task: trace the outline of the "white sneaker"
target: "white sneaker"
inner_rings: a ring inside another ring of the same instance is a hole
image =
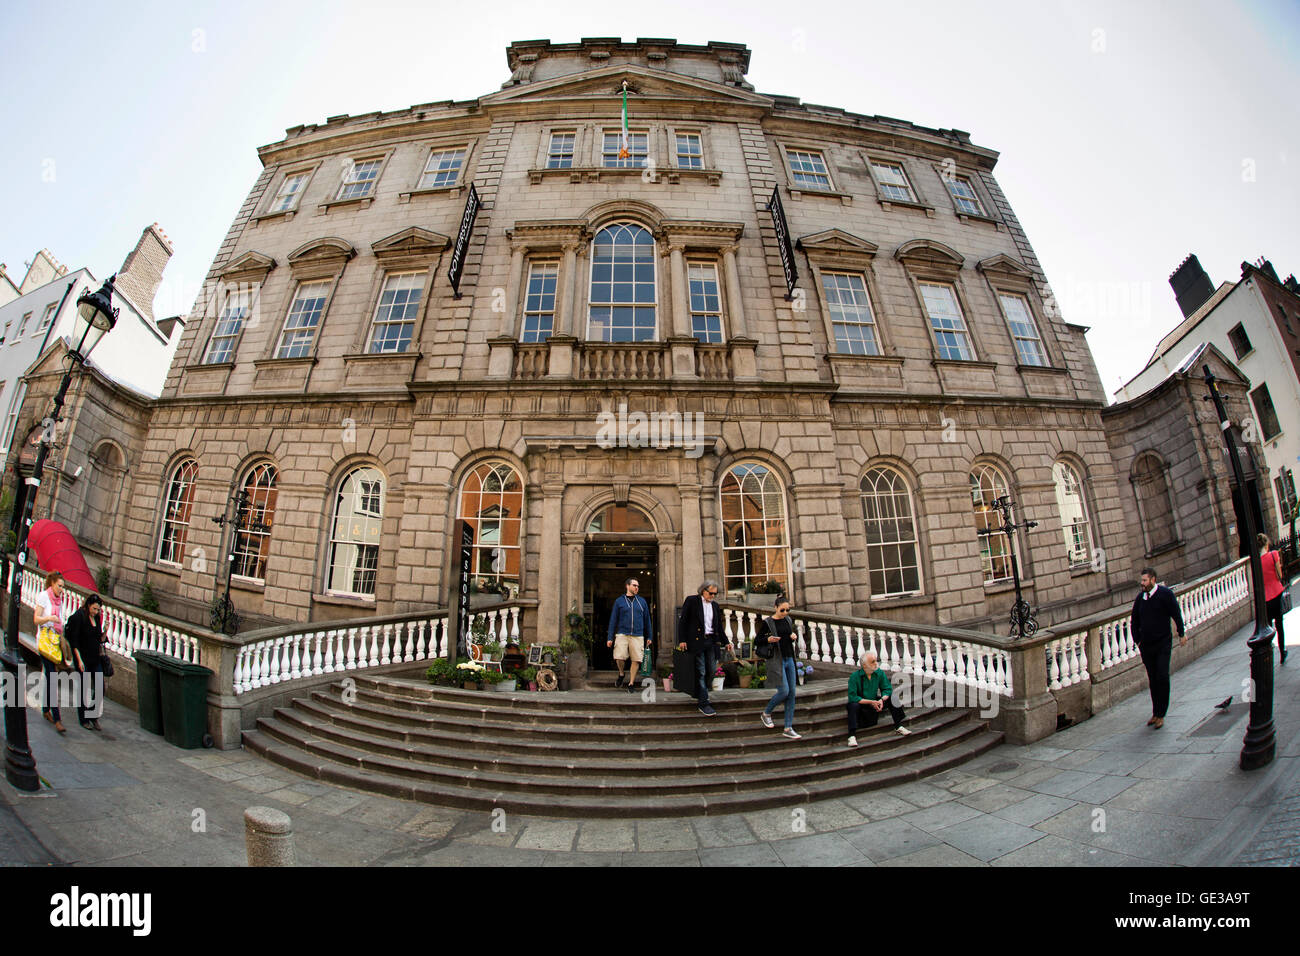
[[[791,739],[801,739],[802,735],[798,734],[793,728],[785,728],[782,735]]]
[[[762,722],[765,727],[770,728],[774,728],[774,723],[771,715],[766,712],[761,712],[760,717]]]
[[[848,736],[847,746],[851,748],[855,748],[858,746],[858,742],[855,736]]]
[[[905,725],[899,725],[895,728],[897,733],[903,736],[906,736],[912,733]]]

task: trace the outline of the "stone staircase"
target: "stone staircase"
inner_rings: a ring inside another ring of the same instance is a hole
[[[418,679],[353,677],[346,702],[342,680],[262,719],[242,737],[247,748],[280,765],[325,782],[443,806],[485,811],[498,808],[529,815],[580,817],[662,817],[726,813],[799,805],[910,781],[956,766],[996,745],[1002,740],[969,710],[913,710],[909,714],[910,737],[896,734],[887,714],[876,728],[858,733],[859,748],[846,747],[844,683],[834,679],[800,687],[795,725],[804,738],[796,741],[782,737],[780,709],[775,715],[776,729],[766,729],[757,717],[770,691],[725,690],[712,695],[717,717],[704,718],[687,695],[657,691],[653,704],[621,691],[503,694],[434,687]]]

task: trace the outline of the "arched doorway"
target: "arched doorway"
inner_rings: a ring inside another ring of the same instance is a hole
[[[593,633],[593,646],[589,664],[591,670],[610,670],[615,668],[611,649],[605,645],[612,604],[626,593],[625,580],[635,577],[640,585],[639,592],[650,606],[654,642],[652,653],[646,657],[646,666],[653,666],[660,643],[660,617],[658,611],[659,543],[655,528],[647,514],[634,504],[610,503],[596,512],[587,525],[584,552],[583,607]]]

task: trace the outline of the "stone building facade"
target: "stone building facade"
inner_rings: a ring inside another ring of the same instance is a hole
[[[119,577],[128,593],[149,581],[169,611],[201,620],[221,576],[230,535],[213,521],[243,487],[262,529],[236,535],[236,604],[254,618],[302,621],[390,613],[448,603],[456,520],[468,517],[476,530],[477,601],[518,600],[527,638],[555,640],[571,610],[588,612],[598,630],[625,574],[640,575],[663,628],[683,596],[711,577],[734,595],[781,588],[804,610],[950,624],[1005,623],[1012,597],[1008,544],[983,506],[1003,493],[1039,525],[1015,540],[1028,597],[1046,618],[1100,607],[1132,583],[1130,525],[1103,426],[1104,394],[1081,328],[1060,316],[1038,260],[993,173],[998,155],[957,130],[938,130],[756,92],[745,79],[751,52],[740,44],[599,40],[513,43],[503,89],[472,101],[431,103],[296,127],[258,152],[264,166],[210,268],[210,289],[186,327],[131,479]],[[457,295],[447,273],[471,183],[481,201]],[[790,291],[769,203],[775,192],[784,207],[799,277]],[[629,136],[619,128],[626,84]]]

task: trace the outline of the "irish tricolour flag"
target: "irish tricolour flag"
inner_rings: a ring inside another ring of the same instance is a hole
[[[630,159],[627,101],[627,83],[625,80],[622,85],[622,121],[621,138],[619,154],[619,159]]]

